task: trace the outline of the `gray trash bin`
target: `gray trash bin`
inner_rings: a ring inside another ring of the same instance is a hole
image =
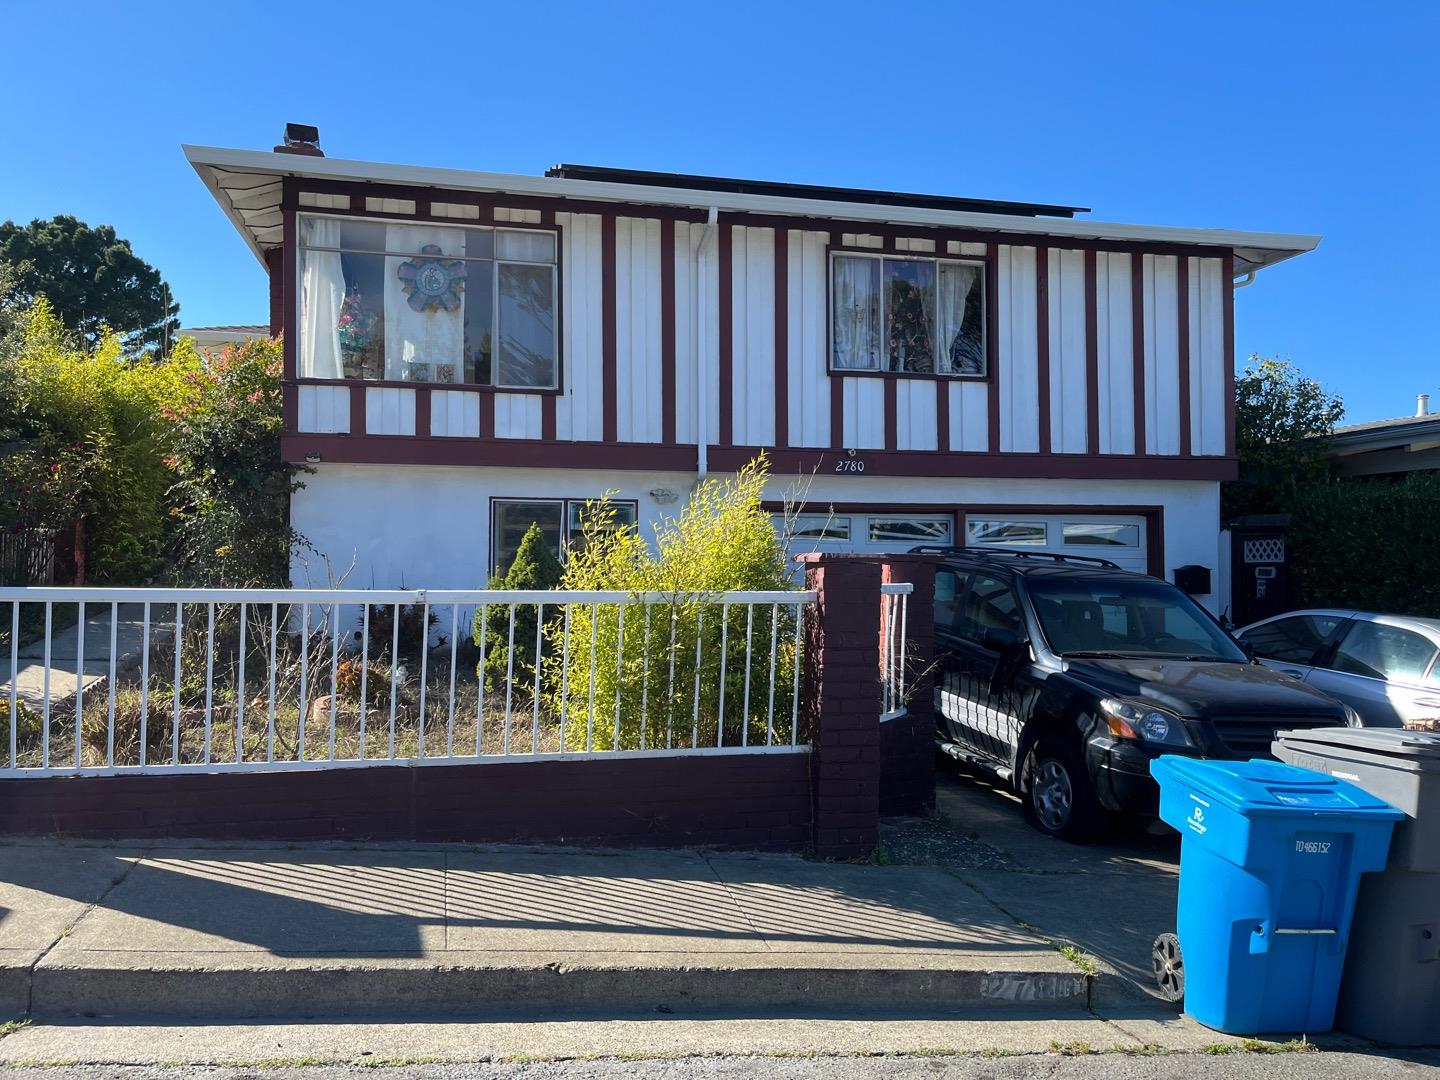
[[[1440,1044],[1440,734],[1377,728],[1326,728],[1278,732],[1272,749],[1282,761],[1350,781],[1408,815],[1394,830],[1386,871],[1363,875],[1353,921],[1335,1026],[1356,1035],[1398,1045]]]

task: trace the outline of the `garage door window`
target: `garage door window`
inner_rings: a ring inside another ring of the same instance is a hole
[[[969,543],[973,545],[1035,545],[1042,546],[1047,543],[1047,528],[1044,522],[1027,522],[1000,520],[972,520],[967,525]]]
[[[948,545],[951,541],[951,521],[947,518],[922,518],[873,517],[868,520],[868,540],[873,543],[921,545],[919,544]]]
[[[850,537],[850,518],[821,514],[799,514],[790,518],[788,522],[791,537],[797,539],[824,541],[848,541]],[[784,514],[774,515],[774,526],[782,535],[788,523]]]
[[[1066,545],[1086,545],[1137,548],[1140,542],[1140,531],[1138,525],[1121,523],[1101,523],[1067,522],[1063,524],[1063,540]]]

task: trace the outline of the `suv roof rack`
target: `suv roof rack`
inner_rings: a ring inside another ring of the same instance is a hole
[[[1044,560],[1062,564],[1078,564],[1123,571],[1119,565],[1103,558],[985,546],[934,546],[923,545],[910,548],[910,553],[927,554],[954,554],[976,556],[983,558],[1002,557],[1015,559]]]

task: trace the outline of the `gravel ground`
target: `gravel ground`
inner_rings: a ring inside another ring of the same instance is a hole
[[[961,870],[1018,870],[1022,868],[1011,856],[980,839],[977,835],[941,818],[892,818],[881,822],[880,834],[883,857],[893,864],[932,865]]]

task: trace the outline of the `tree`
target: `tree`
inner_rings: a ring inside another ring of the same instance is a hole
[[[1292,361],[1251,356],[1247,369],[1236,378],[1236,446],[1240,472],[1239,483],[1224,486],[1225,515],[1287,511],[1297,492],[1305,485],[1327,479],[1330,471],[1325,452],[1330,434],[1345,412],[1342,399],[1326,390],[1317,380],[1305,377]]]
[[[503,690],[508,674],[516,688],[533,692],[539,663],[536,656],[537,608],[530,604],[517,604],[512,612],[507,603],[476,610],[473,629],[475,643],[485,649],[484,669],[479,673],[490,690]],[[512,564],[504,574],[493,578],[488,587],[501,590],[552,590],[560,586],[564,572],[561,564],[549,547],[538,524],[532,523],[522,537]],[[541,657],[548,655],[551,643],[545,637],[541,642]],[[511,625],[512,617],[514,625],[514,659],[510,656]]]
[[[133,253],[129,241],[119,238],[111,225],[91,227],[72,216],[60,215],[48,221],[37,219],[25,227],[8,220],[0,224],[0,263],[11,268],[14,298],[24,305],[43,295],[68,331],[78,334],[84,347],[92,350],[100,345],[105,327],[119,335],[125,352],[162,351],[177,337],[179,305],[157,270]]]

